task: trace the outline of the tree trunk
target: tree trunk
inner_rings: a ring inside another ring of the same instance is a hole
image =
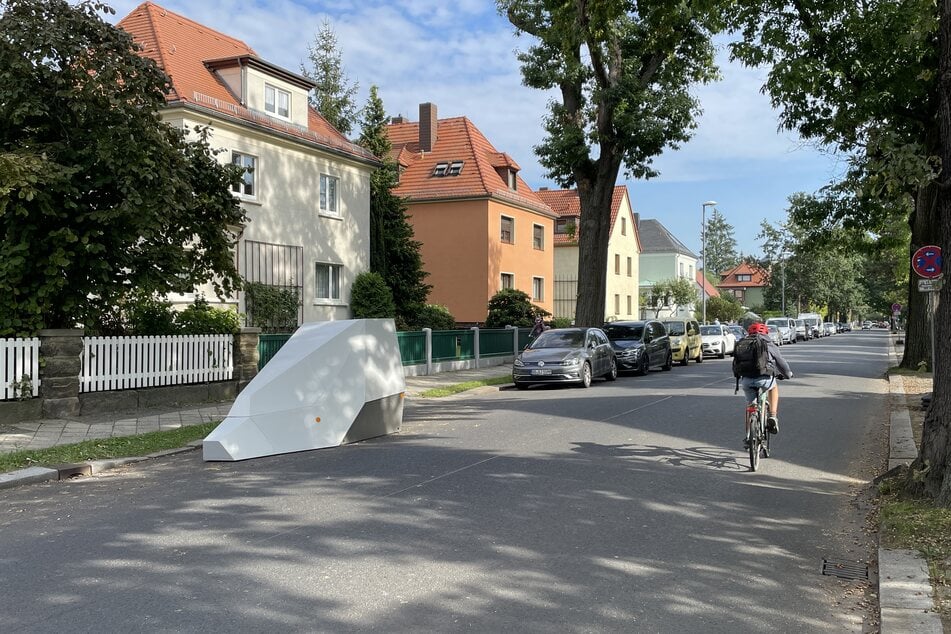
[[[900,367],[917,370],[920,362],[924,361],[932,368],[930,332],[930,323],[931,315],[926,294],[919,291],[917,286],[919,277],[914,271],[910,269],[908,291],[909,305],[904,350]],[[915,199],[915,208],[909,219],[911,230],[911,238],[908,262],[910,268],[912,256],[918,248],[938,242],[941,229],[938,211],[938,185],[932,184],[919,189]]]
[[[600,326],[604,323],[607,268],[608,264],[608,242],[610,235],[611,209],[614,185],[618,170],[615,167],[613,178],[599,172],[595,178],[577,180],[580,203],[580,224],[578,270],[578,295],[575,322],[576,326]]]
[[[948,388],[948,381],[951,376],[951,286],[945,285],[941,290],[935,325],[935,360],[933,378],[933,398],[924,422],[922,441],[918,457],[912,467],[912,473],[921,473],[923,489],[941,506],[951,507],[951,417],[951,392]],[[951,88],[951,0],[942,0],[941,5],[939,47],[940,54],[939,94],[940,153],[943,167],[937,196],[941,234],[937,244],[943,248],[944,253],[948,253],[948,240],[951,235],[951,197],[949,173],[951,169],[951,104],[948,99]]]

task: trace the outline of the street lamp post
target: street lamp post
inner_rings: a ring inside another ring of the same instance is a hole
[[[785,290],[786,277],[785,274],[785,265],[786,253],[784,249],[780,255],[781,259],[782,273],[781,299],[782,311],[782,316],[786,317]]]
[[[705,214],[707,206],[713,206],[717,205],[717,201],[709,201],[702,203],[702,225],[701,230],[702,246],[701,253],[703,261],[703,274],[701,279],[702,297],[702,323],[706,323],[706,254],[705,237],[706,225]]]

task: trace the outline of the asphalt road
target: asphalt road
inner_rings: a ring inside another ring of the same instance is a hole
[[[409,403],[401,434],[349,446],[234,463],[203,463],[199,451],[144,463],[88,478],[0,491],[0,623],[7,632],[136,631],[622,632],[871,631],[873,585],[819,574],[823,558],[861,562],[874,557],[874,542],[866,533],[862,494],[885,463],[887,333],[875,331],[851,333],[782,348],[797,377],[782,384],[781,427],[770,458],[753,474],[741,446],[743,399],[734,393],[729,358],[595,384],[591,388],[485,389],[462,397]]]

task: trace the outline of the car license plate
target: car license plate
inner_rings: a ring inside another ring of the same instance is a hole
[[[538,376],[541,375],[551,375],[552,371],[549,369],[536,369],[532,370],[532,375]]]

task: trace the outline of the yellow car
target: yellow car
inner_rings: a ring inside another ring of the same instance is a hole
[[[685,366],[691,358],[698,363],[703,363],[702,341],[698,321],[690,319],[682,320],[665,320],[672,349],[673,361]]]

